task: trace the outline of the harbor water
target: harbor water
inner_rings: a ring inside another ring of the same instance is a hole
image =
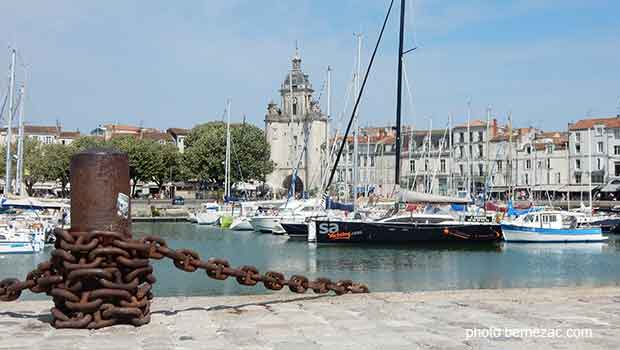
[[[166,239],[172,249],[188,248],[197,251],[202,258],[215,257],[227,259],[232,266],[254,265],[262,272],[271,270],[283,272],[287,276],[300,273],[310,278],[325,277],[335,280],[348,279],[366,283],[372,291],[394,291],[407,292],[427,290],[475,289],[530,287],[587,286],[620,286],[620,236],[611,236],[607,243],[547,244],[529,244],[503,243],[468,245],[446,244],[433,244],[398,246],[346,245],[315,245],[302,241],[290,240],[285,236],[232,231],[186,223],[134,223],[133,228],[134,236],[155,235]],[[272,293],[259,285],[255,287],[239,286],[233,278],[223,282],[209,279],[204,272],[187,273],[176,269],[170,260],[153,261],[156,275],[155,296],[198,296]],[[39,263],[49,258],[51,247],[41,254],[29,255],[0,255],[0,279],[16,277],[21,279]],[[24,292],[23,297],[31,299],[49,298]]]

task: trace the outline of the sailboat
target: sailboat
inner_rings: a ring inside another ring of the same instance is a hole
[[[333,220],[328,217],[314,220],[308,224],[308,241],[320,243],[380,243],[446,241],[473,242],[494,242],[502,238],[500,225],[490,223],[473,223],[460,220],[449,215],[441,215],[433,205],[460,204],[469,203],[468,199],[448,197],[400,189],[400,165],[402,90],[403,62],[404,55],[414,49],[403,51],[404,38],[405,0],[401,0],[398,60],[395,154],[395,197],[400,202],[418,202],[425,203],[430,210],[420,215],[410,212],[405,214],[395,215],[399,213],[398,208],[394,208],[392,214],[379,220],[364,220],[359,217],[349,220]],[[365,85],[394,3],[392,0],[387,13],[381,31],[372,56],[345,134],[346,139],[357,110]],[[331,173],[330,180],[325,188],[326,194],[343,150],[341,146]]]

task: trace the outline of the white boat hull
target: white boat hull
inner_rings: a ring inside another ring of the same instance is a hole
[[[280,224],[281,218],[277,216],[258,216],[251,219],[250,218],[250,222],[254,230],[263,233],[281,233],[285,232]]]
[[[201,213],[196,213],[196,222],[201,225],[215,225],[219,219],[220,218],[220,214],[219,213],[211,212],[199,212]]]
[[[234,218],[232,223],[229,228],[230,230],[241,231],[249,231],[254,230],[249,218],[245,217],[236,217],[238,218]]]
[[[0,244],[0,254],[29,254],[36,253],[42,251],[44,246],[43,242],[20,242],[2,241]]]
[[[543,229],[517,226],[508,224],[502,224],[502,233],[505,241],[510,242],[602,242],[608,239],[604,236],[603,236],[600,228],[568,229]]]

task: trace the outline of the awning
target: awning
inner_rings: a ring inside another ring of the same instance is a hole
[[[494,193],[495,192],[504,192],[508,191],[508,187],[506,186],[492,186],[489,191],[490,192]]]
[[[534,186],[532,190],[535,191],[543,191],[547,192],[560,191],[565,191],[567,190],[562,188],[565,186],[561,185],[536,185],[538,186]]]

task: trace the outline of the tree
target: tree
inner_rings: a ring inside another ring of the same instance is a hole
[[[160,189],[166,181],[173,181],[175,178],[179,178],[180,174],[179,167],[180,159],[178,150],[176,146],[172,144],[157,144],[157,154],[160,158],[161,167],[156,170],[153,179],[157,184]]]
[[[238,125],[231,126],[231,142],[233,150],[231,157],[231,177],[234,182],[250,179],[257,179],[264,180],[266,175],[273,171],[273,163],[270,159],[270,147],[267,141],[263,130],[253,125],[243,123]]]
[[[94,136],[82,136],[73,141],[72,145],[77,152],[80,152],[88,149],[99,148],[104,148],[109,145],[102,139],[98,137]]]
[[[46,180],[46,176],[47,170],[45,166],[46,162],[43,156],[43,145],[38,140],[31,138],[24,138],[24,168],[23,179],[26,191],[29,196],[33,196],[33,188],[35,184]]]
[[[58,181],[61,185],[62,197],[66,197],[66,187],[70,179],[70,166],[71,158],[75,152],[75,148],[70,145],[54,144],[47,144],[42,146],[42,157],[41,166],[43,167],[46,181]]]
[[[183,160],[185,171],[188,175],[202,182],[222,182],[224,178],[225,144],[225,124],[221,122],[211,122],[194,127],[190,132],[185,141],[185,151],[183,156]]]
[[[130,178],[133,184],[132,191],[132,195],[135,194],[135,190],[138,182],[141,181],[145,182],[152,181],[156,176],[164,167],[162,158],[159,154],[158,143],[154,141],[145,139],[140,139],[130,136],[121,136],[111,140],[110,145],[116,149],[127,154],[130,171]]]
[[[188,175],[202,181],[208,181],[221,183],[224,181],[225,169],[226,124],[222,122],[211,122],[197,126],[191,130],[186,140],[186,148],[183,158],[183,166]],[[264,132],[260,128],[247,124],[231,124],[231,180],[235,182],[245,179],[261,179],[273,170],[273,165],[270,160],[270,150],[265,138]]]

